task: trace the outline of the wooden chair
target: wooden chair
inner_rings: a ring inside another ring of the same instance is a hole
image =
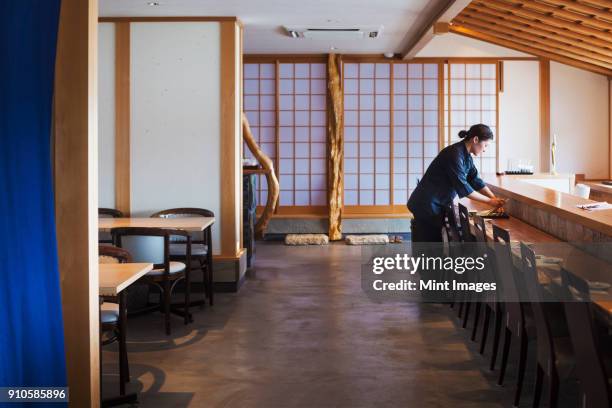
[[[141,279],[145,282],[160,289],[160,303],[156,306],[165,316],[165,331],[168,336],[171,332],[170,325],[170,313],[175,313],[183,316],[185,325],[189,323],[192,319],[189,309],[190,299],[190,272],[185,263],[170,260],[170,247],[171,237],[178,236],[183,237],[186,243],[186,253],[185,258],[188,265],[191,260],[191,236],[187,232],[179,230],[158,228],[142,228],[129,227],[125,228],[115,228],[110,231],[116,246],[127,249],[132,255],[134,262],[149,262],[154,264],[154,269]],[[172,309],[171,296],[177,283],[181,280],[185,280],[185,298],[182,312]]]
[[[122,218],[124,214],[120,211],[115,209],[105,208],[98,208],[98,218]],[[101,244],[112,244],[112,238],[109,232],[99,232],[98,243]]]
[[[212,263],[212,237],[210,228],[207,228],[202,234],[201,239],[192,239],[192,248],[191,253],[192,259],[198,260],[199,268],[202,272],[203,278],[203,294],[208,300],[210,305],[214,305],[214,280]],[[214,213],[210,210],[199,208],[174,208],[161,211],[154,214],[150,217],[167,218],[190,217],[214,217]],[[177,240],[170,243],[170,254],[172,259],[185,260],[185,244]]]
[[[476,243],[476,239],[471,231],[469,211],[467,207],[460,203],[458,203],[458,210],[459,222],[461,229],[461,238],[464,245],[464,256],[475,256]],[[476,293],[473,293],[464,295],[464,309],[462,327],[466,329],[472,305],[474,302],[475,314],[474,324],[476,325],[479,318],[480,310],[481,308],[480,295]],[[472,271],[465,279],[475,282],[479,281],[479,277],[475,271]]]
[[[608,408],[612,406],[612,390],[610,384],[610,373],[606,366],[606,359],[610,357],[606,355],[595,323],[588,282],[562,268],[562,285],[570,299],[564,305],[570,336],[576,359],[577,372],[582,387],[584,408]]]
[[[102,345],[107,345],[117,341],[119,348],[119,365],[120,387],[120,394],[125,396],[125,385],[130,379],[126,342],[127,312],[124,302],[120,302],[117,297],[111,297],[103,296],[104,303],[101,306],[101,333],[108,332],[113,333],[110,337],[102,341]],[[99,248],[99,263],[128,263],[132,261],[130,253],[123,249],[107,245],[101,245]]]
[[[513,263],[510,236],[508,231],[494,224],[493,231],[495,246],[496,272],[502,287],[503,298],[504,310],[503,314],[505,323],[504,332],[504,343],[502,355],[502,359],[498,381],[498,385],[503,385],[512,339],[517,340],[520,346],[516,390],[514,398],[514,407],[519,405],[525,371],[529,338],[535,338],[535,327],[531,324],[527,324],[525,313],[525,304],[517,283],[515,267]]]
[[[460,249],[461,237],[461,233],[455,213],[454,205],[450,204],[444,208],[443,215],[443,219],[442,234],[445,247],[445,256],[456,257],[461,256]],[[450,307],[453,308],[458,305],[458,312],[461,316],[463,306],[463,302],[461,302],[461,295],[454,292],[449,292]],[[442,279],[445,281],[450,281],[456,278],[454,271],[447,271],[442,273]]]
[[[485,352],[487,341],[491,316],[495,316],[493,335],[493,340],[492,351],[489,366],[490,370],[494,369],[499,346],[499,342],[501,333],[503,310],[503,306],[498,300],[498,294],[496,292],[486,294],[483,301],[484,311],[484,316],[483,325],[480,342],[480,347],[479,351],[481,355]],[[482,272],[483,281],[498,282],[498,291],[502,290],[497,278],[494,252],[488,244],[488,240],[486,232],[486,225],[483,217],[478,216],[474,216],[474,234],[482,252],[486,254],[485,267]],[[476,338],[477,325],[475,321],[474,329],[472,333],[472,339]]]
[[[537,338],[537,355],[536,380],[533,407],[539,407],[543,382],[547,380],[549,387],[548,406],[552,408],[557,406],[559,390],[559,378],[560,366],[565,362],[565,371],[569,371],[568,367],[575,363],[568,337],[555,337],[551,325],[555,320],[559,321],[551,309],[546,307],[555,303],[547,303],[543,288],[539,281],[535,254],[533,250],[521,241],[520,246],[521,250],[522,270],[533,314]],[[564,316],[560,316],[564,322]]]
[[[100,218],[123,218],[123,213],[119,210],[107,208],[98,208],[98,214]]]

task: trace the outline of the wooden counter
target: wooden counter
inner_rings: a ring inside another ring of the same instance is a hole
[[[589,199],[597,201],[606,201],[612,203],[612,186],[606,185],[598,181],[587,181],[581,183],[590,187],[590,192]]]
[[[605,242],[612,241],[612,210],[594,211],[588,211],[577,208],[575,205],[589,203],[593,201],[503,176],[485,176],[484,180],[494,193],[500,197],[511,198],[505,208],[509,214],[554,236],[564,241],[581,242]]]
[[[512,243],[524,242],[529,243],[536,254],[551,257],[557,257],[563,259],[562,265],[566,270],[590,282],[605,282],[612,285],[612,264],[557,238],[538,229],[518,219],[511,217],[507,219],[490,219],[485,221],[487,237],[491,243],[493,239],[492,225],[497,225],[509,232]],[[612,326],[612,288],[605,292],[593,292],[591,295],[593,303],[597,306],[600,317],[608,324]],[[560,269],[552,267],[538,267],[539,281],[544,284],[554,283],[560,286]],[[479,211],[487,209],[486,205],[463,198],[460,202],[471,210]],[[519,245],[513,243],[512,248],[515,266],[520,267],[521,257]]]

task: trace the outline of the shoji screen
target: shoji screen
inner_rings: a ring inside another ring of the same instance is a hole
[[[361,210],[393,212],[394,207],[403,212],[409,195],[426,168],[439,151],[440,106],[440,83],[438,63],[373,63],[345,62],[344,67],[345,117],[345,189],[344,194],[347,210],[357,212]]]
[[[472,124],[483,123],[491,127],[497,140],[497,102],[498,98],[497,75],[497,63],[457,63],[451,62],[445,65],[445,115],[446,119],[445,140],[446,145],[459,140],[458,135],[459,130],[468,129]],[[487,151],[481,156],[473,160],[480,173],[495,173],[497,168],[497,145],[496,140],[489,144]]]
[[[280,207],[309,206],[325,206],[327,192],[326,171],[327,167],[326,158],[326,65],[322,63],[279,63],[279,167]]]
[[[345,97],[344,106],[345,120],[344,168],[345,172],[344,199],[346,206],[387,206],[391,204],[391,138],[390,134],[391,78],[391,63],[344,63],[344,91]]]
[[[259,145],[272,161],[276,163],[276,68],[275,63],[249,63],[244,65],[244,110],[247,117],[254,137]],[[267,198],[267,186],[265,176],[261,175],[258,179],[257,190],[257,199],[258,205],[265,205]],[[245,143],[244,148],[245,156],[249,158],[253,157]]]
[[[393,71],[393,126],[393,141],[394,205],[405,205],[411,193],[427,168],[439,151],[439,79],[438,64],[402,63],[395,63]]]

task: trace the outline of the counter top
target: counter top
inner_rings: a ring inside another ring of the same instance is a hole
[[[588,211],[577,208],[576,205],[590,203],[594,201],[582,198],[508,177],[488,175],[482,178],[495,194],[512,199],[555,214],[562,218],[566,219],[612,237],[612,210],[594,211]]]

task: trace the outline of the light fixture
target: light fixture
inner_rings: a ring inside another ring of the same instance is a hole
[[[158,2],[148,2],[147,4],[150,6],[158,6],[161,4]]]

